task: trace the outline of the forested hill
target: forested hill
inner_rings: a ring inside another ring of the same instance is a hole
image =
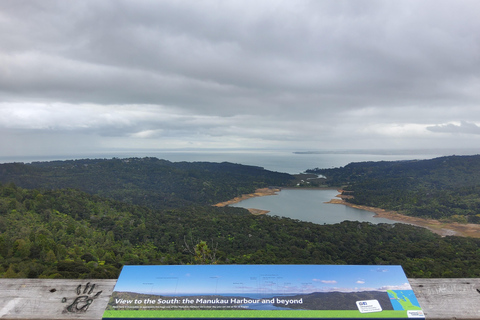
[[[409,277],[480,277],[480,260],[478,256],[480,239],[438,236],[425,229],[403,224],[373,224],[347,221],[333,225],[321,225],[265,215],[257,216],[248,213],[246,209],[229,207],[219,208],[211,206],[192,206],[166,210],[157,210],[106,199],[71,189],[48,191],[22,189],[11,184],[0,185],[0,277],[43,278],[116,278],[123,264],[179,264],[196,263],[241,264],[380,264],[402,265]]]
[[[403,224],[373,224],[347,221],[333,225],[321,225],[266,215],[254,216],[245,209],[230,207],[217,208],[210,204],[252,191],[257,187],[291,183],[291,175],[267,171],[261,168],[224,163],[173,163],[153,158],[129,159],[64,161],[27,164],[0,164],[0,277],[57,278],[115,278],[124,264],[187,264],[191,263],[246,264],[381,264],[402,265],[409,277],[480,277],[480,239],[438,236],[425,229]]]
[[[170,208],[194,204],[212,204],[228,200],[242,194],[253,192],[257,188],[271,186],[281,186],[286,184],[294,178],[288,174],[269,171],[259,167],[229,163],[187,162],[172,162],[155,158],[130,158],[128,159],[92,159],[44,162],[34,162],[30,164],[16,163],[0,164],[0,182],[5,183],[13,182],[16,186],[32,189],[38,188],[49,189],[73,188],[97,195],[133,204],[144,205],[157,208]]]
[[[426,160],[366,162],[348,164],[344,167],[332,169],[312,169],[307,172],[326,175],[326,183],[331,186],[344,186],[344,190],[353,191],[353,198],[346,200],[353,203],[399,211],[408,215],[462,222],[480,223],[480,155],[470,156],[449,156]]]

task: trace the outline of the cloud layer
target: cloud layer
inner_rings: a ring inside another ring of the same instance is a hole
[[[480,8],[478,1],[459,0],[453,5],[447,1],[264,1],[258,2],[232,1],[53,1],[1,1],[0,6],[0,131],[5,138],[0,144],[5,153],[16,155],[38,152],[43,143],[51,151],[74,144],[83,150],[109,147],[182,148],[259,148],[304,149],[476,147],[479,141],[480,123],[480,22],[476,13]]]

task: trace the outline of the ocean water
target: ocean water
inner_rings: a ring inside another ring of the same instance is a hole
[[[309,153],[298,154],[293,151],[260,150],[240,150],[238,151],[164,151],[160,152],[140,153],[137,157],[150,156],[155,157],[175,162],[180,161],[186,161],[229,162],[262,167],[268,170],[293,174],[305,172],[307,169],[320,168],[331,168],[344,166],[352,162],[375,161],[390,161],[420,159],[429,159],[442,155],[429,153],[425,154],[418,153],[416,154],[388,154],[354,153],[325,153],[321,154]],[[123,157],[127,157],[126,153]]]
[[[107,151],[88,154],[68,155],[28,156],[17,157],[0,156],[0,163],[15,162],[23,162],[60,160],[105,158],[154,157],[167,160],[174,162],[184,161],[191,162],[199,161],[214,162],[229,162],[262,167],[268,170],[293,174],[300,173],[308,169],[342,167],[352,162],[375,161],[388,161],[422,159],[428,159],[446,155],[459,154],[458,150],[446,150],[435,152],[431,151],[423,153],[418,151],[412,152],[393,152],[388,150],[371,152],[349,151],[325,153],[295,153],[295,151],[275,150],[224,150],[220,151],[198,150],[175,151],[143,150],[118,150],[116,151]]]

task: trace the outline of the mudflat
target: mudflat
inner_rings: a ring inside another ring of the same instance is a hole
[[[333,199],[325,203],[346,205],[350,207],[368,211],[375,213],[375,217],[383,218],[425,228],[433,232],[442,236],[458,236],[480,238],[480,224],[465,224],[454,222],[445,222],[437,220],[408,216],[399,213],[395,211],[387,210],[379,208],[353,204],[345,201],[344,199],[351,198],[354,196],[338,194],[337,199]],[[278,188],[261,188],[250,194],[245,194],[227,201],[216,204],[213,206],[222,207],[237,203],[250,198],[275,195],[282,190]],[[249,212],[255,215],[266,214],[271,211],[252,208],[246,208]],[[332,189],[330,188],[317,188],[320,189]]]
[[[244,194],[240,196],[230,200],[223,202],[215,204],[214,206],[219,207],[224,207],[233,204],[238,203],[244,200],[251,198],[265,196],[275,195],[282,189],[274,188],[262,188],[255,190],[255,192],[250,194]],[[266,214],[271,211],[252,208],[247,208],[248,211],[253,214],[258,215],[262,214]]]
[[[375,217],[379,217],[401,222],[425,228],[433,232],[442,236],[448,236],[450,235],[467,237],[480,238],[480,224],[465,224],[454,222],[445,222],[437,220],[414,217],[403,215],[395,211],[390,211],[379,208],[360,205],[349,203],[340,198],[341,199],[333,199],[326,203],[340,204],[363,210],[369,211],[375,213]],[[336,196],[340,197],[341,195]]]

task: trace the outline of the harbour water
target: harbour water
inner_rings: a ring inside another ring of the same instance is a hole
[[[252,208],[270,211],[268,215],[280,216],[320,224],[332,224],[339,223],[346,220],[355,221],[368,222],[376,224],[381,223],[388,223],[390,224],[397,223],[397,221],[374,217],[375,213],[350,207],[344,205],[325,203],[336,197],[335,196],[339,193],[335,190],[320,190],[298,189],[284,189],[276,195],[252,198],[230,205],[235,207]]]

